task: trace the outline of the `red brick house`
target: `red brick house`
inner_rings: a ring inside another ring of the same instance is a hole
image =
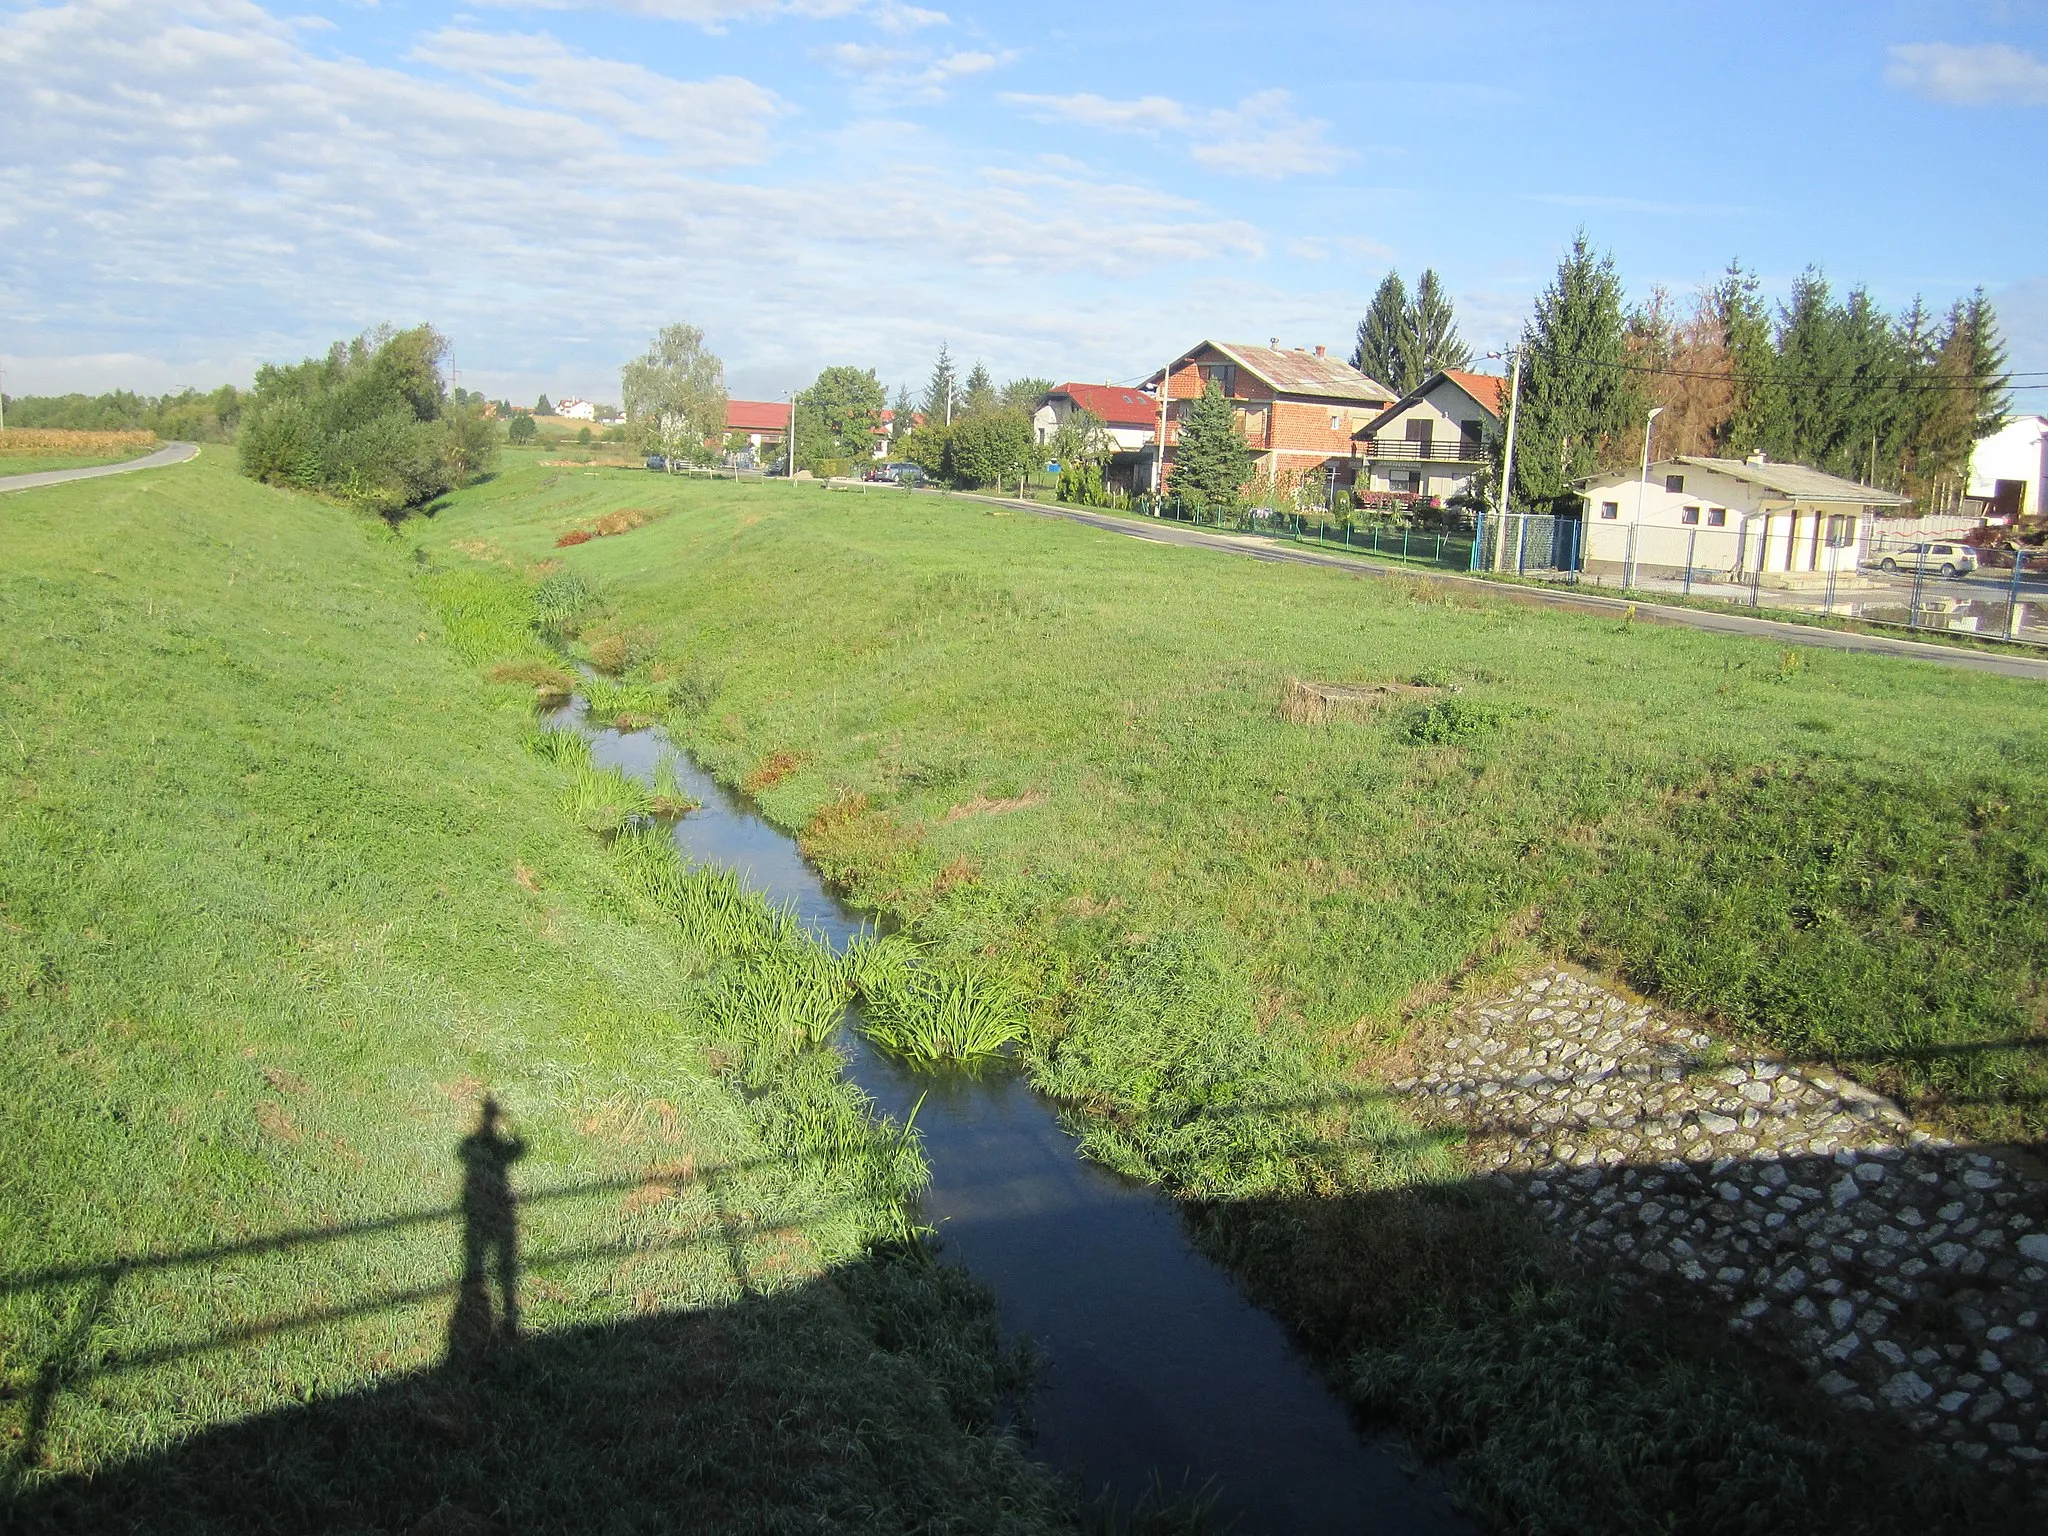
[[[1335,471],[1339,487],[1350,487],[1358,467],[1354,454],[1354,436],[1393,402],[1396,392],[1328,354],[1325,347],[1286,349],[1206,341],[1182,355],[1149,381],[1148,388],[1165,391],[1166,419],[1165,480],[1170,481],[1178,424],[1188,406],[1212,380],[1233,403],[1242,430],[1255,455],[1257,479],[1282,483]]]

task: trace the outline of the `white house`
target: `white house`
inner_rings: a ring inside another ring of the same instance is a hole
[[[1092,385],[1068,382],[1050,391],[1041,398],[1032,417],[1036,441],[1042,446],[1050,443],[1070,416],[1084,409],[1101,420],[1119,451],[1144,449],[1156,435],[1160,405],[1155,395],[1140,390],[1107,385]]]
[[[1355,483],[1359,490],[1446,499],[1469,490],[1473,478],[1486,464],[1489,438],[1496,433],[1502,414],[1506,381],[1496,376],[1444,370],[1429,377],[1418,388],[1377,415],[1354,436],[1354,452],[1361,464]]]
[[[1585,504],[1580,568],[1594,574],[1631,574],[1638,579],[1678,576],[1690,568],[1698,579],[1752,580],[1780,588],[1824,585],[1832,573],[1855,573],[1867,558],[1868,520],[1882,511],[1911,505],[1909,499],[1803,466],[1772,462],[1759,455],[1743,461],[1686,455],[1662,460],[1651,467],[1646,488],[1639,471],[1614,471],[1578,482]]]
[[[2042,516],[2048,507],[2048,417],[2027,415],[2011,418],[2002,429],[1974,445],[1966,496],[1983,501],[1986,516],[2016,519]]]
[[[556,402],[554,414],[558,417],[587,421],[595,421],[598,408],[591,402],[573,397]]]

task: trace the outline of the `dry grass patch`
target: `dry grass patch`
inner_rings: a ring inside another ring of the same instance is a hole
[[[1031,791],[1014,797],[991,799],[978,793],[970,800],[950,807],[944,818],[949,823],[984,815],[1001,815],[1032,808],[1045,803],[1047,798],[1043,792]]]
[[[742,779],[741,788],[749,795],[758,795],[781,784],[807,764],[810,760],[809,754],[786,749],[778,749],[770,754]]]
[[[1398,683],[1355,685],[1313,682],[1291,677],[1283,687],[1279,712],[1284,720],[1297,725],[1323,725],[1339,721],[1363,722],[1387,706],[1403,699],[1432,696],[1441,691],[1429,685]]]

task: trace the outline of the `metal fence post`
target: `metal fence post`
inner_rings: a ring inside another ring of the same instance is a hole
[[[1484,542],[1486,521],[1488,514],[1482,511],[1475,515],[1475,527],[1473,540],[1468,553],[1468,571],[1477,572],[1480,568],[1480,552]]]
[[[1921,602],[1926,568],[1926,551],[1923,550],[1916,561],[1909,619],[1909,628],[1916,629],[1920,626]]]
[[[1637,537],[1640,524],[1631,524],[1627,536],[1625,554],[1624,589],[1629,590],[1635,588],[1636,580]]]
[[[1518,576],[1525,574],[1527,537],[1530,514],[1521,514],[1517,543],[1516,569]]]
[[[1830,617],[1835,603],[1838,566],[1831,560],[1828,570],[1825,613]]]
[[[1405,561],[1409,556],[1410,530],[1404,526],[1403,537],[1402,557]]]
[[[2013,575],[2009,586],[2007,640],[2017,640],[2019,636],[2020,595],[2025,553],[2015,546]]]
[[[1687,556],[1683,585],[1683,595],[1689,597],[1692,589],[1698,531],[1696,528],[1689,532]]]

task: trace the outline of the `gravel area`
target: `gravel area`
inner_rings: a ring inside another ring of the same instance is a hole
[[[1790,1350],[1826,1392],[1852,1408],[1898,1416],[1937,1450],[2048,1485],[2048,1186],[1994,1156],[1922,1133],[1892,1102],[1829,1070],[1721,1048],[1703,1031],[1560,970],[1456,1016],[1447,1038],[1423,1052],[1396,1087],[1426,1118],[1463,1125],[1476,1167],[1515,1192],[1583,1256],[1634,1282],[1692,1286],[1726,1309],[1729,1328]]]

